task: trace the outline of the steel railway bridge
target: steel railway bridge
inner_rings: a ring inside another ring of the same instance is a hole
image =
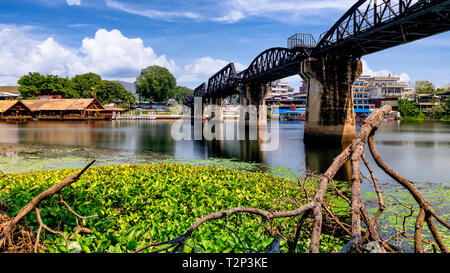
[[[321,139],[325,138],[348,143],[355,135],[355,126],[351,85],[362,72],[361,57],[376,52],[450,30],[450,0],[359,0],[327,31],[319,37],[318,43],[311,34],[296,34],[288,39],[287,48],[279,47],[267,49],[258,55],[244,71],[237,72],[233,63],[227,65],[198,87],[194,90],[194,95],[184,100],[183,104],[193,107],[194,97],[202,97],[203,105],[208,104],[222,105],[223,99],[231,95],[239,94],[242,105],[264,105],[264,98],[269,90],[269,82],[294,75],[300,75],[308,84],[308,101],[305,126],[305,141]]]

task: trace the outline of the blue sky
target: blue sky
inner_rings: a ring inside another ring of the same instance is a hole
[[[192,0],[131,0],[1,0],[0,5],[0,68],[0,85],[15,85],[20,76],[30,71],[63,76],[71,76],[92,71],[107,79],[119,79],[133,82],[141,69],[150,65],[163,65],[176,76],[178,84],[194,88],[229,62],[234,62],[238,69],[244,69],[262,50],[277,46],[286,46],[286,38],[295,33],[311,33],[316,37],[325,32],[356,0],[317,0],[313,1],[297,0],[270,1],[266,0]],[[383,74],[390,73],[400,76],[404,81],[431,80],[438,88],[450,82],[450,33],[448,32],[364,57],[364,74]],[[301,81],[299,75],[284,80],[297,88]]]

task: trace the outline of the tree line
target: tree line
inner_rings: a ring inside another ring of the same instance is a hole
[[[432,108],[421,111],[417,106],[415,102],[409,101],[405,99],[399,99],[399,105],[398,103],[399,111],[404,119],[409,120],[423,120],[428,118],[435,119],[441,119],[450,120],[450,98],[447,99],[438,105],[432,107]]]
[[[441,88],[435,88],[435,86],[431,82],[424,80],[420,80],[415,82],[414,87],[417,94],[436,94],[448,92],[450,91],[450,84],[448,84]]]
[[[22,98],[27,99],[32,99],[42,95],[59,95],[64,98],[92,98],[96,97],[103,104],[107,104],[114,103],[124,108],[128,109],[130,105],[136,105],[137,103],[133,94],[126,90],[122,84],[113,81],[103,80],[100,75],[93,73],[88,73],[75,76],[71,78],[67,77],[60,77],[56,75],[42,75],[38,72],[30,73],[24,75],[18,80],[19,88]]]
[[[137,105],[137,101],[133,94],[127,90],[119,82],[104,80],[100,76],[92,72],[75,76],[71,78],[67,77],[60,77],[56,75],[43,75],[37,72],[31,72],[21,77],[18,82],[22,98],[27,99],[32,99],[42,95],[60,95],[64,98],[91,98],[96,97],[103,104],[114,103],[127,109],[131,106]],[[193,94],[193,90],[183,86],[177,86],[176,79],[167,69],[159,66],[150,66],[142,70],[134,83],[140,101],[154,103],[160,103],[165,102],[170,99],[180,102],[187,97]]]

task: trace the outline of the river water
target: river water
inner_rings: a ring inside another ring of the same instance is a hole
[[[220,166],[237,162],[239,168],[243,165],[257,166],[261,170],[288,170],[288,174],[301,175],[306,168],[323,173],[343,148],[335,145],[305,145],[303,141],[304,122],[298,121],[282,121],[275,127],[279,133],[279,147],[273,151],[262,151],[260,140],[225,140],[221,141],[187,140],[175,141],[172,137],[171,131],[175,121],[124,121],[92,121],[88,122],[56,121],[32,121],[24,123],[0,123],[0,171],[6,174],[50,169],[77,168],[84,167],[92,158],[97,160],[96,165],[104,165],[130,163],[142,164],[165,161],[185,161],[196,165],[200,160],[204,166],[211,163]],[[438,122],[406,123],[405,122],[382,122],[375,136],[378,151],[388,165],[415,183],[436,211],[446,219],[450,218],[450,122]],[[410,214],[409,206],[415,206],[414,215],[409,219],[415,219],[418,209],[408,192],[400,187],[393,180],[377,167],[366,148],[366,154],[374,170],[385,196],[388,205],[395,205],[397,209],[384,212],[383,223],[391,227],[390,232],[385,236],[391,235],[405,216]],[[377,209],[377,202],[372,185],[366,182],[362,184],[363,199],[368,209]],[[349,181],[350,174],[349,163],[337,173],[335,179]],[[411,245],[399,242],[406,251],[412,251]],[[225,121],[225,127],[235,125],[236,121]],[[368,173],[361,163],[363,173],[369,177]],[[413,222],[407,230],[412,234]],[[425,238],[431,239],[429,233]]]
[[[89,157],[100,157],[112,162],[126,158],[168,158],[194,160],[216,158],[231,158],[241,161],[262,163],[268,166],[281,166],[300,172],[306,168],[322,172],[326,170],[335,156],[341,152],[342,147],[323,145],[304,145],[303,140],[304,123],[300,121],[281,121],[277,127],[279,131],[279,146],[275,151],[262,152],[260,141],[255,140],[189,141],[185,140],[175,141],[171,135],[171,128],[175,121],[124,121],[59,122],[55,121],[40,121],[21,123],[0,123],[0,145],[13,150],[17,148],[24,150],[42,147],[35,155],[42,158],[42,153],[51,158],[51,149],[78,148],[90,149]],[[450,185],[450,123],[428,121],[423,123],[384,122],[376,134],[377,149],[387,164],[412,181],[442,183]],[[347,180],[349,172],[348,167],[339,172],[337,177],[342,180]],[[375,170],[381,182],[391,180],[380,171]],[[226,121],[228,127],[236,121]]]

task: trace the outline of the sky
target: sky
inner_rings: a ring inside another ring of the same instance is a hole
[[[151,65],[159,65],[168,69],[177,79],[178,85],[195,88],[227,64],[233,62],[237,70],[244,70],[260,52],[272,47],[286,47],[287,38],[296,33],[310,33],[317,37],[327,31],[357,0],[281,0],[277,1],[263,0],[74,0],[0,0],[0,85],[16,85],[20,76],[32,72],[70,77],[89,72],[97,73],[105,79],[134,82],[142,69]],[[450,83],[450,31],[363,57],[363,75],[397,75],[404,81],[429,80],[438,88]],[[296,89],[302,81],[298,75],[283,79]]]

